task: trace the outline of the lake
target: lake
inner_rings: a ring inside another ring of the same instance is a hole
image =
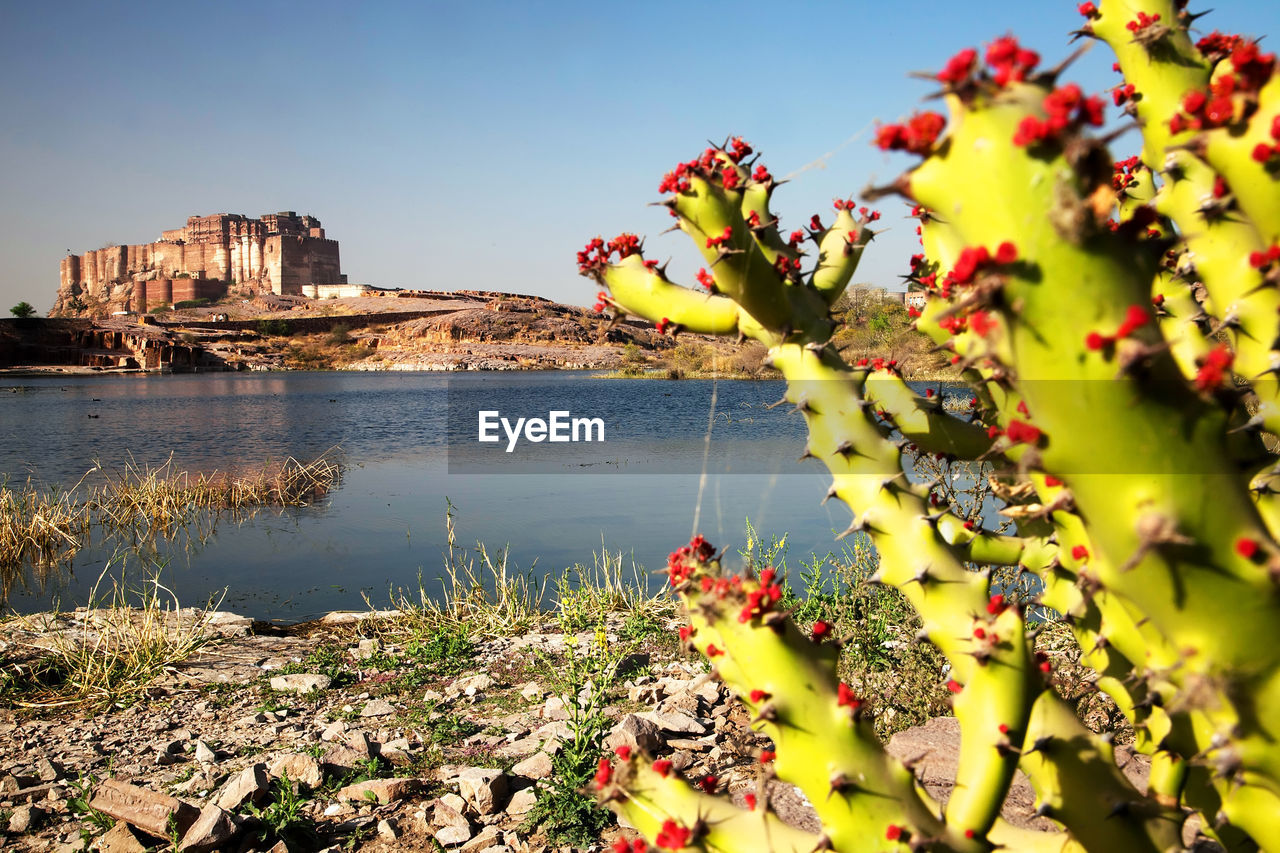
[[[662,569],[669,552],[689,539],[697,514],[699,531],[715,544],[742,548],[747,518],[763,535],[789,533],[792,558],[835,550],[834,532],[846,528],[851,515],[839,501],[819,506],[830,477],[814,460],[798,462],[806,436],[802,417],[788,406],[766,408],[783,396],[783,382],[612,380],[577,372],[471,374],[279,373],[7,378],[0,380],[0,473],[10,479],[73,485],[98,462],[108,469],[126,464],[158,466],[171,458],[175,471],[242,471],[291,456],[304,461],[340,447],[345,469],[341,485],[313,507],[261,510],[239,524],[223,519],[202,545],[190,541],[161,548],[166,580],[184,604],[199,604],[227,588],[224,608],[260,619],[295,623],[333,610],[385,606],[394,587],[417,589],[420,574],[433,592],[445,549],[445,511],[453,503],[461,543],[484,542],[491,550],[508,545],[514,566],[555,574],[601,550],[621,551],[648,571]],[[519,441],[513,451],[501,427],[496,442],[479,442],[478,410],[500,412],[511,424],[559,411],[603,421],[604,442]],[[54,583],[11,589],[7,605],[20,612],[83,604],[112,553],[91,547]]]

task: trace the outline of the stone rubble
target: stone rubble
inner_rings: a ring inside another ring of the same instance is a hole
[[[148,848],[171,849],[174,836],[188,852],[295,853],[312,850],[422,850],[437,844],[450,853],[545,853],[558,849],[527,819],[553,776],[553,757],[572,736],[569,708],[553,690],[542,656],[566,649],[565,637],[552,631],[480,642],[470,671],[384,692],[388,679],[369,663],[394,648],[353,634],[367,613],[329,617],[306,632],[252,635],[235,629],[231,636],[179,667],[138,703],[101,712],[0,710],[0,847],[17,851],[90,849],[105,853],[135,853]],[[759,756],[772,742],[749,727],[745,709],[708,675],[702,661],[654,639],[648,652],[628,659],[608,700],[612,725],[605,748],[628,746],[668,760],[689,779],[713,775],[737,802],[758,784]],[[922,739],[910,731],[894,739],[894,753],[911,760],[931,792],[944,798],[949,791],[945,754],[954,747],[950,721],[934,721]],[[299,797],[301,814],[316,825],[315,836],[264,840],[262,817],[287,781]],[[279,673],[325,643],[341,643],[354,684],[317,672]],[[771,781],[768,801],[783,820],[813,830],[817,825],[808,802],[788,785]],[[1026,823],[1037,819],[1020,800],[1005,813]],[[625,832],[612,827],[600,841],[606,845]],[[1142,773],[1141,761],[1135,758],[1127,772]]]

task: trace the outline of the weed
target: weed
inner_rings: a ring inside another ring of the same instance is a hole
[[[245,813],[259,821],[263,825],[258,840],[265,842],[273,839],[282,840],[291,846],[295,844],[302,845],[316,839],[315,823],[304,812],[305,800],[294,784],[289,779],[287,774],[283,774],[281,779],[271,781],[269,800],[265,806],[259,806],[248,801],[244,806]]]
[[[279,674],[314,673],[326,675],[331,679],[330,689],[337,689],[356,683],[355,675],[348,666],[349,657],[346,648],[336,643],[330,642],[319,645],[310,651],[300,662],[287,664],[279,670]]]
[[[95,777],[83,775],[69,781],[70,795],[67,801],[68,810],[85,824],[79,831],[86,848],[91,840],[112,827],[115,822],[113,818],[90,805],[98,781]]]
[[[77,618],[72,630],[47,634],[45,640],[48,657],[38,679],[29,685],[37,695],[34,701],[14,701],[20,707],[45,707],[80,704],[100,707],[129,704],[170,666],[182,661],[213,639],[202,611],[183,613],[172,591],[160,583],[158,570],[136,593],[128,593],[116,582],[106,603],[99,603],[97,588],[115,560],[109,562],[90,592],[90,608]],[[138,607],[130,606],[131,597],[138,598]]]
[[[623,657],[622,651],[608,646],[603,627],[598,627],[593,638],[582,647],[571,634],[565,636],[570,648],[562,664],[543,657],[547,681],[564,702],[569,715],[568,724],[570,735],[552,759],[552,773],[547,790],[538,800],[527,819],[526,827],[544,826],[553,843],[586,845],[598,840],[601,832],[612,820],[612,815],[586,790],[595,772],[611,722],[603,711],[616,681],[618,667]]]

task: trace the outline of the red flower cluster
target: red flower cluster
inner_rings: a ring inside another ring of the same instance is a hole
[[[705,289],[710,292],[714,292],[715,286],[714,278],[708,272],[705,268],[699,268],[695,276],[699,284]]]
[[[801,262],[799,258],[792,259],[784,255],[779,255],[775,262],[774,267],[780,276],[785,277],[789,276],[792,272],[799,273],[801,266]]]
[[[1112,89],[1113,102],[1118,108],[1131,100],[1135,99],[1136,91],[1135,85],[1131,83],[1124,83]]]
[[[646,842],[642,839],[637,839],[629,844],[625,839],[619,838],[612,844],[612,850],[616,853],[646,853],[648,848]]]
[[[752,702],[758,704],[771,698],[771,694],[768,692],[761,689],[754,689],[749,694]]]
[[[977,51],[971,48],[966,48],[953,56],[936,76],[941,83],[957,86],[967,80],[972,74],[975,68],[977,59]]]
[[[984,246],[965,247],[943,282],[944,296],[950,291],[951,286],[972,284],[979,272],[994,266],[1010,265],[1018,260],[1018,253],[1015,245],[1008,240],[998,246],[994,255]]]
[[[1241,537],[1235,541],[1235,550],[1238,555],[1248,560],[1252,560],[1256,555],[1260,549],[1260,543],[1254,539],[1245,537]]]
[[[1273,117],[1270,134],[1275,143],[1270,145],[1266,143],[1257,143],[1251,155],[1255,161],[1265,164],[1269,164],[1274,159],[1280,158],[1280,115]]]
[[[821,642],[831,634],[832,628],[831,624],[821,620],[817,620],[813,624],[811,631],[811,637],[814,642]]]
[[[1161,18],[1160,14],[1150,15],[1144,12],[1138,12],[1137,16],[1138,17],[1126,23],[1126,29],[1136,34],[1141,30],[1144,30],[1155,25]]]
[[[740,179],[737,169],[730,166],[725,166],[721,171],[722,186],[726,189],[734,189],[738,186]]]
[[[1014,36],[1003,36],[989,45],[985,57],[986,62],[993,71],[993,78],[998,86],[1005,87],[1011,82],[1019,82],[1024,80],[1040,61],[1040,55],[1034,51],[1022,48]]]
[[[652,767],[655,772],[662,777],[666,778],[672,768],[672,761],[665,759],[658,759],[653,762]]]
[[[600,757],[597,771],[594,777],[594,783],[597,790],[603,789],[610,781],[612,777],[612,765],[609,757]]]
[[[1272,76],[1275,65],[1275,54],[1260,54],[1256,41],[1246,41],[1237,37],[1221,37],[1232,40],[1229,56],[1234,73],[1218,75],[1206,90],[1191,90],[1183,96],[1181,112],[1175,114],[1170,121],[1170,131],[1176,134],[1188,130],[1210,129],[1225,126],[1246,115],[1246,107],[1242,106],[1239,113],[1234,99],[1235,95],[1255,95]],[[1225,47],[1227,41],[1221,41],[1218,46]]]
[[[994,616],[998,616],[1008,609],[1010,605],[1006,601],[1002,594],[996,594],[990,598],[986,608],[988,614]]]
[[[1004,434],[1012,444],[1020,444],[1024,443],[1033,446],[1039,443],[1043,432],[1038,428],[1032,425],[1015,419],[1011,421]]]
[[[729,149],[726,153],[736,163],[753,153],[753,147],[741,137],[735,137],[730,140]]]
[[[1216,62],[1231,54],[1233,50],[1245,41],[1241,36],[1233,34],[1225,34],[1216,30],[1208,35],[1201,38],[1196,44],[1197,49],[1208,59],[1212,62]]]
[[[583,249],[577,253],[577,262],[580,273],[588,273],[608,265],[615,251],[621,259],[640,252],[640,239],[636,234],[624,233],[606,243],[601,237],[597,237],[588,242]]]
[[[772,180],[772,176],[771,175],[763,164],[758,164],[751,176],[753,181],[760,183],[766,183]]]
[[[659,335],[665,335],[669,328],[671,328],[674,324],[666,317],[662,317],[655,325],[655,329]]]
[[[1197,390],[1203,392],[1210,392],[1215,391],[1222,387],[1227,378],[1235,356],[1224,343],[1217,346],[1205,356],[1195,377],[1194,384]]]
[[[674,192],[684,193],[690,189],[689,177],[693,175],[709,175],[715,171],[718,159],[718,149],[708,147],[701,156],[690,161],[678,164],[673,171],[666,173],[659,187],[659,193]],[[727,156],[733,159],[732,154],[726,152]]]
[[[1124,160],[1118,161],[1113,164],[1113,174],[1112,181],[1113,189],[1119,192],[1137,184],[1136,173],[1142,166],[1139,156],[1133,156]]]
[[[706,240],[706,248],[720,247],[731,240],[733,232],[732,226],[726,226],[721,235],[714,237],[708,237]]]
[[[840,682],[838,686],[838,707],[848,707],[854,711],[860,710],[864,703],[864,700],[858,697],[854,691],[847,684]]]
[[[739,613],[738,619],[740,623],[746,623],[755,617],[760,616],[771,611],[774,606],[781,601],[782,595],[781,587],[774,582],[775,570],[771,568],[761,571],[758,588],[747,593],[747,602]]]
[[[875,145],[882,150],[903,150],[923,156],[928,156],[940,134],[945,129],[946,119],[936,112],[926,111],[913,114],[905,124],[894,124],[882,125],[877,128]]]
[[[1257,251],[1250,253],[1249,260],[1250,266],[1256,269],[1263,270],[1280,260],[1280,244],[1273,244],[1265,252]]]
[[[806,234],[802,229],[797,229],[789,235],[789,246],[794,249],[802,241],[806,238]]]
[[[660,832],[655,839],[655,843],[658,848],[678,851],[688,846],[691,836],[691,830],[671,819],[667,819],[662,825]]]
[[[1118,340],[1128,337],[1139,328],[1147,324],[1151,318],[1150,313],[1143,307],[1139,305],[1131,305],[1127,308],[1125,319],[1113,335],[1104,335],[1095,331],[1091,332],[1086,336],[1085,344],[1088,349],[1096,351],[1113,344]]]
[[[597,313],[602,313],[605,309],[608,303],[608,294],[604,291],[598,291],[596,295],[597,296],[597,300],[593,307],[594,311]]]
[[[698,780],[697,784],[705,793],[714,794],[718,784],[718,780],[716,776],[708,774]]]
[[[714,554],[714,548],[699,534],[693,538],[689,544],[671,553],[668,558],[668,570],[671,587],[677,587],[688,579],[695,567],[688,561],[707,562]],[[682,633],[682,639],[687,639]]]
[[[1020,122],[1012,140],[1016,146],[1024,147],[1056,140],[1074,123],[1086,123],[1092,126],[1102,126],[1104,106],[1102,100],[1096,96],[1085,97],[1078,85],[1071,83],[1053,90],[1043,100],[1042,105],[1048,116],[1044,119],[1029,115]]]
[[[1098,17],[1099,13],[1096,5],[1092,2],[1086,2],[1079,5],[1077,9],[1078,13],[1085,17],[1092,19]]]
[[[751,210],[746,220],[747,224],[752,227],[758,227],[760,224],[760,220],[758,212],[754,210]]]
[[[873,371],[886,370],[892,373],[896,373],[898,363],[896,359],[888,360],[878,357],[874,359],[870,359],[863,357],[855,361],[855,366],[861,368],[868,368]]]

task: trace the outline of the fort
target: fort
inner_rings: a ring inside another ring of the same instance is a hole
[[[285,210],[253,219],[236,213],[189,217],[184,227],[163,231],[159,240],[147,244],[110,246],[61,259],[59,290],[53,315],[74,315],[96,307],[144,312],[157,306],[198,299],[219,299],[232,290],[248,294],[269,291],[279,295],[316,295],[319,288],[332,289],[347,282],[340,272],[338,241],[327,238],[319,219]]]

